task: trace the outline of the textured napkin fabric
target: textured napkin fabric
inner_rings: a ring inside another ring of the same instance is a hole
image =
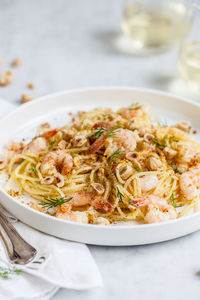
[[[23,270],[18,275],[15,271],[11,271],[7,279],[3,279],[0,275],[0,299],[5,300],[17,299],[21,300],[36,299],[45,300],[49,299],[57,292],[59,288],[82,289],[87,289],[99,286],[102,286],[102,281],[101,276],[95,262],[90,253],[86,245],[59,239],[55,237],[47,235],[31,228],[20,222],[13,224],[22,236],[26,240],[37,249],[39,255],[45,255],[48,259],[42,268],[38,270],[31,269],[31,265],[23,266],[16,265],[15,268]],[[1,275],[3,269],[1,268],[13,270],[13,266],[9,263],[2,243],[0,243],[0,273]],[[15,108],[15,106],[0,99],[0,118],[4,115]]]

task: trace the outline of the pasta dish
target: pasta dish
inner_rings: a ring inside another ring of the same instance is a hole
[[[66,220],[91,224],[106,225],[129,221],[136,221],[142,223],[153,223],[175,219],[186,215],[191,211],[198,211],[200,192],[200,146],[193,138],[190,124],[185,120],[171,126],[161,123],[157,117],[150,113],[147,105],[136,103],[121,109],[116,112],[110,109],[95,109],[87,112],[79,111],[75,117],[71,113],[72,121],[64,127],[52,129],[48,122],[41,125],[36,136],[28,143],[11,141],[3,159],[0,163],[1,173],[9,174],[4,189],[12,196],[17,192],[10,189],[11,182],[15,182],[19,188],[20,195],[27,194],[31,197],[31,207],[41,212]]]

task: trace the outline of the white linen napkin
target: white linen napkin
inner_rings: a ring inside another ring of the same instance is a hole
[[[26,240],[38,250],[38,256],[43,255],[47,258],[46,263],[41,268],[36,270],[32,269],[33,264],[24,266],[16,265],[14,267],[23,271],[19,275],[12,271],[8,275],[8,279],[3,279],[1,275],[2,271],[4,268],[13,270],[13,265],[9,263],[2,243],[0,243],[0,300],[22,299],[33,299],[48,300],[57,292],[59,288],[82,289],[88,289],[99,286],[102,286],[102,279],[99,270],[86,245],[68,241],[47,235],[29,227],[21,222],[13,224],[22,236]],[[0,100],[0,118],[4,115],[15,108],[15,106],[3,100]],[[35,260],[39,259],[37,256]]]

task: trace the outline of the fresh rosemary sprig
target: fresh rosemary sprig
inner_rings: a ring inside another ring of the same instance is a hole
[[[182,172],[176,167],[175,167],[173,163],[170,163],[170,167],[171,166],[175,173],[182,174]]]
[[[108,162],[111,163],[115,162],[119,159],[120,159],[124,152],[125,151],[116,150],[118,151],[116,151],[108,158]]]
[[[3,279],[10,279],[10,277],[12,274],[19,275],[22,273],[22,270],[15,268],[6,268],[0,267],[0,278]]]
[[[54,207],[58,207],[56,206],[61,205],[72,200],[73,197],[69,198],[66,198],[68,199],[62,198],[44,198],[45,201],[44,202],[40,202],[39,205],[43,206],[45,208],[49,209]]]
[[[99,137],[104,133],[106,129],[102,127],[98,127],[100,128],[97,128],[95,133],[89,136],[88,137],[88,138]]]
[[[117,196],[121,202],[125,202],[123,200],[124,196],[120,191],[118,187],[117,188]]]
[[[168,146],[162,141],[159,142],[157,139],[153,138],[152,139],[152,140],[157,146],[164,147],[164,148]]]

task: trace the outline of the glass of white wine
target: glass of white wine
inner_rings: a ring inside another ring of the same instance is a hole
[[[178,70],[180,75],[192,88],[193,89],[199,92],[200,90],[200,1],[192,4],[192,25],[183,38],[180,44],[180,47],[178,61]]]
[[[123,14],[121,27],[123,32],[130,40],[135,53],[140,54],[145,54],[167,50],[173,45],[181,39],[187,21],[188,7],[188,1],[180,0],[138,0],[138,2],[134,2],[134,0],[125,0],[125,5]]]

